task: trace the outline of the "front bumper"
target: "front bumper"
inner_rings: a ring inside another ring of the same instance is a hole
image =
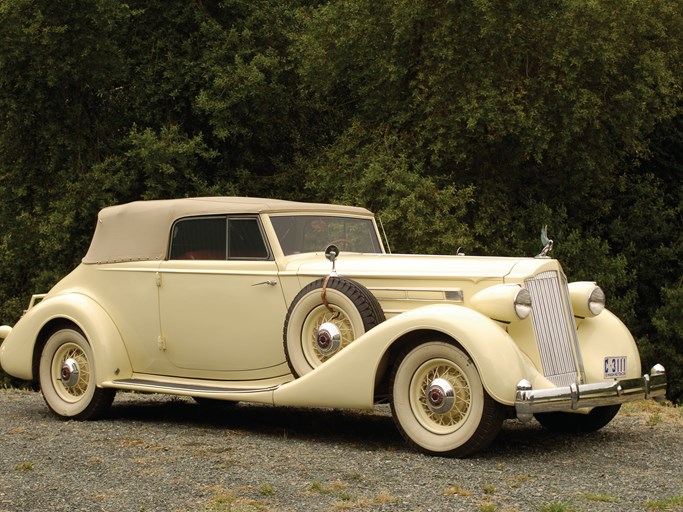
[[[619,404],[630,401],[652,398],[657,399],[664,399],[667,383],[665,369],[660,365],[655,365],[651,370],[650,374],[645,374],[641,379],[631,379],[601,383],[581,384],[573,384],[567,387],[533,390],[530,383],[525,380],[521,381],[517,387],[515,406],[518,418],[523,421],[529,421],[534,414],[557,411],[571,411],[579,409]]]

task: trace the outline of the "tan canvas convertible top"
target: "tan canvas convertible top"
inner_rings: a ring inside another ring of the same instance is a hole
[[[141,201],[105,208],[99,212],[96,229],[89,249],[82,262],[86,264],[119,262],[126,261],[161,260],[165,258],[169,239],[170,228],[175,221],[183,217],[202,215],[276,213],[285,212],[317,212],[326,214],[333,213],[368,216],[372,214],[364,208],[324,204],[296,202],[272,199],[237,197],[203,197],[165,200]]]

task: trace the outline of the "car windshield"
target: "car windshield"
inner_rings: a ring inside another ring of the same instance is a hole
[[[281,247],[285,255],[309,252],[315,252],[324,251],[328,245],[335,244],[343,251],[371,253],[382,253],[381,247],[374,224],[371,219],[363,218],[315,215],[280,215],[271,217],[271,221],[277,235]]]

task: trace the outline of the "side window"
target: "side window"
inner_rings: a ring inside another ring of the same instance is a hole
[[[266,259],[270,256],[259,225],[257,218],[230,218],[228,222],[228,255],[229,259]]]
[[[198,218],[182,219],[175,223],[172,229],[170,259],[191,260],[226,260],[226,217],[204,217]]]
[[[215,260],[238,259],[268,259],[270,255],[257,219],[253,217],[198,217],[178,220],[173,227],[170,254],[168,258],[178,260]]]

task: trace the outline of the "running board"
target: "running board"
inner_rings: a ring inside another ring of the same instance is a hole
[[[205,395],[225,395],[246,394],[265,393],[272,392],[281,386],[280,384],[263,387],[248,388],[240,387],[224,387],[216,386],[194,385],[170,382],[161,382],[142,379],[124,379],[111,381],[107,387],[137,391],[146,391],[160,393],[207,396]]]

